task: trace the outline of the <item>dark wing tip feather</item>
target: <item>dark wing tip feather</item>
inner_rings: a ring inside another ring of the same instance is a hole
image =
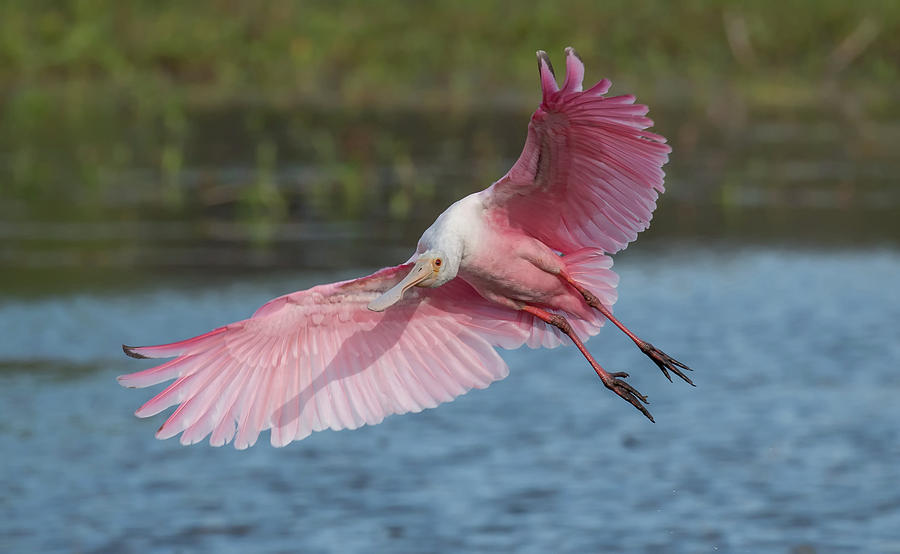
[[[548,55],[545,51],[539,49],[536,53],[538,60],[538,66],[539,72],[541,69],[541,61],[543,61],[547,66],[551,74],[555,77],[555,72],[553,68],[552,64]]]
[[[137,359],[147,359],[148,357],[141,354],[136,351],[138,347],[128,346],[123,344],[122,347],[124,353],[130,357]]]

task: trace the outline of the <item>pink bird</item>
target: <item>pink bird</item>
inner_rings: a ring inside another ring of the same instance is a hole
[[[208,436],[215,447],[232,441],[240,449],[254,445],[261,431],[271,429],[271,444],[279,447],[323,429],[351,429],[379,423],[388,415],[422,411],[505,377],[509,370],[494,348],[555,347],[570,338],[606,386],[653,421],[646,398],[625,381],[627,373],[605,371],[582,344],[608,320],[624,332],[672,381],[669,371],[693,385],[682,371],[691,369],[636,336],[612,315],[618,281],[608,254],[618,252],[647,228],[664,180],[663,167],[671,150],[663,137],[645,130],[652,125],[644,105],[635,105],[632,95],[605,97],[611,82],[605,79],[583,92],[584,66],[572,47],[566,49],[566,80],[560,89],[546,52],[537,52],[543,98],[530,121],[525,148],[509,172],[489,187],[455,202],[423,233],[409,261],[357,279],[318,286],[270,300],[249,318],[177,343],[122,349],[135,358],[175,358],[157,367],[118,377],[122,386],[141,387],[176,380],[136,411],[137,417],[148,417],[179,404],[155,435],[162,440],[180,433],[182,444],[194,444]]]

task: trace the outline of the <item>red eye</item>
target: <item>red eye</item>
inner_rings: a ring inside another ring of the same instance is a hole
[[[442,263],[442,259],[438,258],[434,260],[434,264],[436,267],[440,267]]]

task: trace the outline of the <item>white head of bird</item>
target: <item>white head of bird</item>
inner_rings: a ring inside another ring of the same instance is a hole
[[[418,256],[410,272],[399,282],[368,305],[369,310],[380,312],[400,301],[404,293],[414,286],[423,287],[437,287],[455,278],[459,267],[460,255],[445,254],[442,250],[429,249]]]
[[[400,301],[404,293],[414,286],[431,288],[443,285],[456,277],[463,257],[467,236],[472,233],[471,223],[465,224],[465,213],[472,202],[468,197],[451,205],[423,234],[418,243],[416,252],[410,260],[415,262],[409,273],[398,283],[368,305],[369,310],[380,312]]]

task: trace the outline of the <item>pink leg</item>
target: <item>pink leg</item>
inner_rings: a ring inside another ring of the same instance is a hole
[[[655,420],[643,404],[649,403],[647,398],[622,379],[627,378],[629,374],[622,372],[610,373],[606,371],[597,363],[573,330],[570,323],[563,316],[551,313],[537,307],[525,305],[521,309],[558,328],[568,335],[588,361],[603,382],[605,386],[627,401],[640,411],[650,420]]]
[[[672,381],[669,371],[674,373],[693,387],[695,385],[680,369],[692,371],[691,368],[669,356],[649,343],[639,338],[613,316],[611,312],[600,302],[598,298],[564,272],[561,276],[577,290],[581,293],[587,304],[601,312],[604,316],[626,334],[661,370],[668,380]]]

